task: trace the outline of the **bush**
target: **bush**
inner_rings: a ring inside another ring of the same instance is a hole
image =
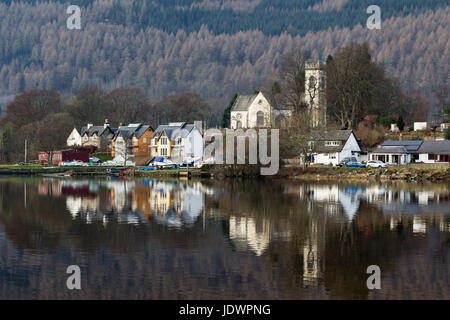
[[[447,129],[445,132],[445,138],[446,140],[450,140],[450,129]]]
[[[382,125],[386,127],[389,127],[391,123],[391,119],[389,117],[385,116],[386,117],[380,117],[377,122]]]

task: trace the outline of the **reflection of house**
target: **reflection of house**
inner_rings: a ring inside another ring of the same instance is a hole
[[[133,211],[138,211],[148,217],[150,217],[152,214],[150,203],[150,194],[151,194],[149,186],[141,183],[137,183],[134,191],[131,195],[131,201],[132,205],[131,207]]]
[[[342,160],[347,157],[353,157],[358,158],[362,151],[358,142],[352,130],[336,130],[332,131],[316,132],[312,134],[309,142],[309,146],[312,157],[312,164],[337,165]]]
[[[257,225],[255,219],[250,217],[241,217],[231,216],[229,219],[229,234],[230,238],[233,242],[238,250],[245,251],[249,249],[255,253],[258,256],[262,255],[264,251],[268,248],[270,241],[270,225],[269,220],[263,219],[261,224]]]
[[[303,281],[305,285],[312,285],[317,284],[318,280],[321,276],[321,253],[319,249],[320,243],[319,230],[318,222],[313,220],[310,229],[310,236],[306,240],[303,246]]]
[[[359,188],[355,188],[349,187],[340,189],[338,185],[309,185],[307,186],[302,186],[300,192],[300,198],[306,197],[315,202],[322,203],[327,213],[335,215],[342,210],[345,214],[348,220],[352,220],[355,215],[358,211],[360,204],[360,195],[363,191]]]

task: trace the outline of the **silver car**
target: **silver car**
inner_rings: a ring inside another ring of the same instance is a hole
[[[387,164],[381,161],[377,160],[371,160],[367,162],[367,167],[378,168],[387,168],[388,166]]]

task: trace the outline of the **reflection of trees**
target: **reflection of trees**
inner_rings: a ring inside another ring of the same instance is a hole
[[[111,195],[111,185],[92,183],[90,192],[83,191],[82,197],[97,197],[98,209],[87,208],[74,219],[67,210],[65,199],[67,190],[63,188],[60,195],[51,191],[52,196],[37,193],[47,188],[27,187],[27,210],[24,209],[23,184],[11,181],[0,184],[0,222],[15,248],[37,250],[39,259],[35,264],[51,270],[56,261],[66,265],[67,260],[76,260],[88,270],[91,283],[85,297],[117,298],[119,294],[131,298],[216,298],[314,298],[363,299],[371,296],[366,287],[366,267],[372,264],[380,265],[383,276],[402,267],[402,284],[407,282],[408,272],[417,275],[418,269],[409,270],[402,261],[406,259],[413,265],[428,261],[415,253],[425,250],[429,234],[413,236],[413,217],[404,217],[395,224],[373,201],[379,199],[362,196],[357,211],[350,222],[342,206],[326,205],[326,201],[311,197],[311,189],[300,183],[285,181],[254,181],[225,180],[205,182],[197,185],[191,182],[171,182],[174,202],[182,203],[189,188],[197,189],[205,199],[205,209],[195,223],[175,229],[154,221],[155,210],[136,225],[123,224],[114,216],[123,215],[134,215],[137,208],[142,208],[155,185],[136,182],[135,187],[131,188],[122,211],[118,213]],[[55,278],[44,272],[27,275],[30,283],[43,283],[42,293],[51,297],[55,290]],[[436,241],[441,251],[429,250],[439,257],[448,255],[448,232]],[[108,216],[108,224],[99,219],[86,220],[82,214],[100,214]],[[6,267],[11,269],[17,255],[15,249],[9,249]],[[427,225],[438,229],[442,220],[433,216],[424,220]],[[339,189],[362,189],[352,184],[338,184]],[[396,287],[383,278],[382,287]],[[436,264],[441,272],[446,263]],[[43,253],[52,253],[52,259],[48,259]],[[60,252],[71,252],[70,258]],[[78,194],[84,188],[76,188]],[[28,260],[19,267],[27,266]]]
[[[38,196],[36,188],[27,188],[27,209],[24,208],[24,188],[22,184],[18,183],[0,183],[0,200],[1,204],[0,219],[0,223],[4,226],[5,232],[10,240],[14,242],[18,248],[52,252],[59,246],[62,235],[69,227],[71,223],[71,217],[63,214],[64,209],[64,203],[61,199],[53,198],[48,196],[43,199]]]

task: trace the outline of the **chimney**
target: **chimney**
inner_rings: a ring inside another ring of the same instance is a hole
[[[109,125],[108,119],[105,119],[104,127],[105,129],[110,126]]]
[[[194,121],[194,126],[197,127],[200,132],[203,133],[203,125],[202,121]]]
[[[402,141],[403,139],[402,135],[403,137],[403,135],[401,132],[399,136],[399,141]]]

